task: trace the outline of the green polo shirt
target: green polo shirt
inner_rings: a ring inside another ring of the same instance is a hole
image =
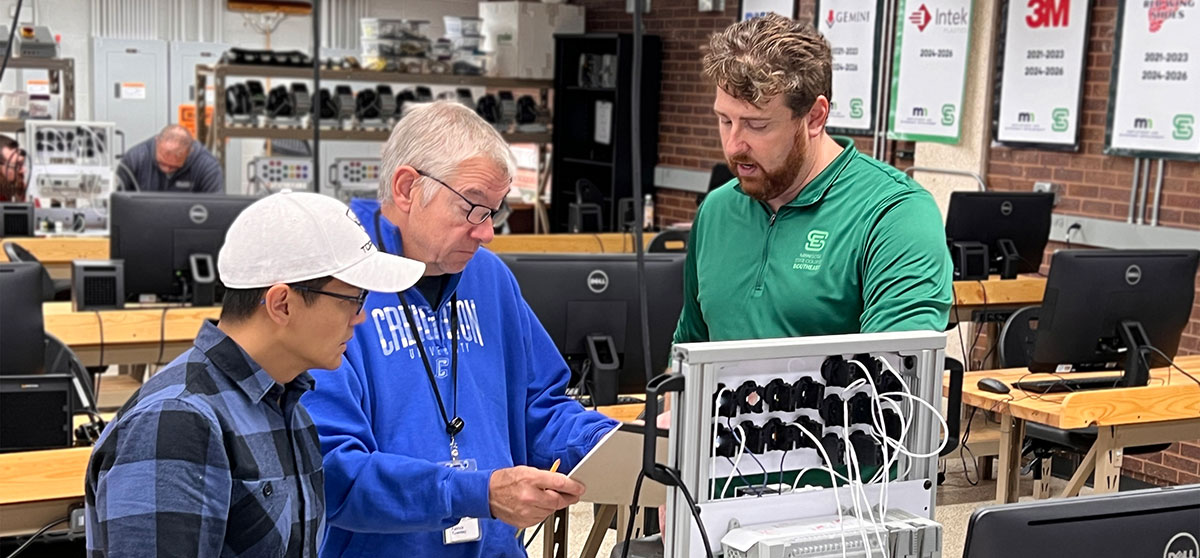
[[[700,207],[690,234],[684,281],[684,305],[674,338],[674,343],[912,330],[944,330],[952,300],[952,269],[940,213],[931,195],[913,180],[892,167],[858,152],[849,138],[833,138],[844,148],[839,156],[775,214],[767,204],[745,195],[736,179],[711,192]]]

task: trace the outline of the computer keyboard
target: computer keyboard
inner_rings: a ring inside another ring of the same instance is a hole
[[[1015,388],[1027,392],[1042,394],[1104,389],[1109,389],[1121,387],[1121,376],[1106,376],[1102,377],[1076,378],[1061,378],[1049,380],[1037,380],[1016,382],[1011,385]]]

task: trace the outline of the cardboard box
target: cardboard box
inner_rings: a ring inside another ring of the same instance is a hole
[[[483,50],[494,54],[494,70],[489,70],[489,74],[502,77],[541,79],[552,79],[554,75],[555,34],[576,34],[585,32],[585,7],[575,5],[512,1],[496,2],[479,2],[479,15],[483,20],[482,33],[484,37]]]

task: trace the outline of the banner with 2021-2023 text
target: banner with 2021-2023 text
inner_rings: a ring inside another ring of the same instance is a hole
[[[817,8],[818,29],[831,45],[833,62],[832,73],[832,88],[833,94],[827,126],[834,133],[867,134],[873,133],[875,118],[875,81],[877,70],[876,58],[879,30],[879,0],[819,0]]]
[[[897,28],[888,137],[892,139],[949,143],[958,143],[969,48],[972,0],[901,0],[898,10]]]
[[[1013,0],[1008,3],[1005,30],[1000,97],[996,116],[995,137],[1000,143],[1072,147],[1077,144],[1079,113],[1087,40],[1089,0]]]
[[[1126,156],[1200,159],[1200,134],[1196,130],[1200,109],[1200,7],[1195,0],[1122,0],[1120,5],[1107,132],[1107,152]]]

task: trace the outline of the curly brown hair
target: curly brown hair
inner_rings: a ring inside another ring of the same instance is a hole
[[[828,99],[832,98],[832,61],[831,48],[823,36],[811,26],[776,14],[768,14],[763,16],[737,23],[711,35],[709,43],[703,50],[703,72],[705,77],[730,95],[757,107],[768,102],[777,95],[783,94],[787,105],[796,117],[806,114],[811,108],[817,97],[823,95]]]

